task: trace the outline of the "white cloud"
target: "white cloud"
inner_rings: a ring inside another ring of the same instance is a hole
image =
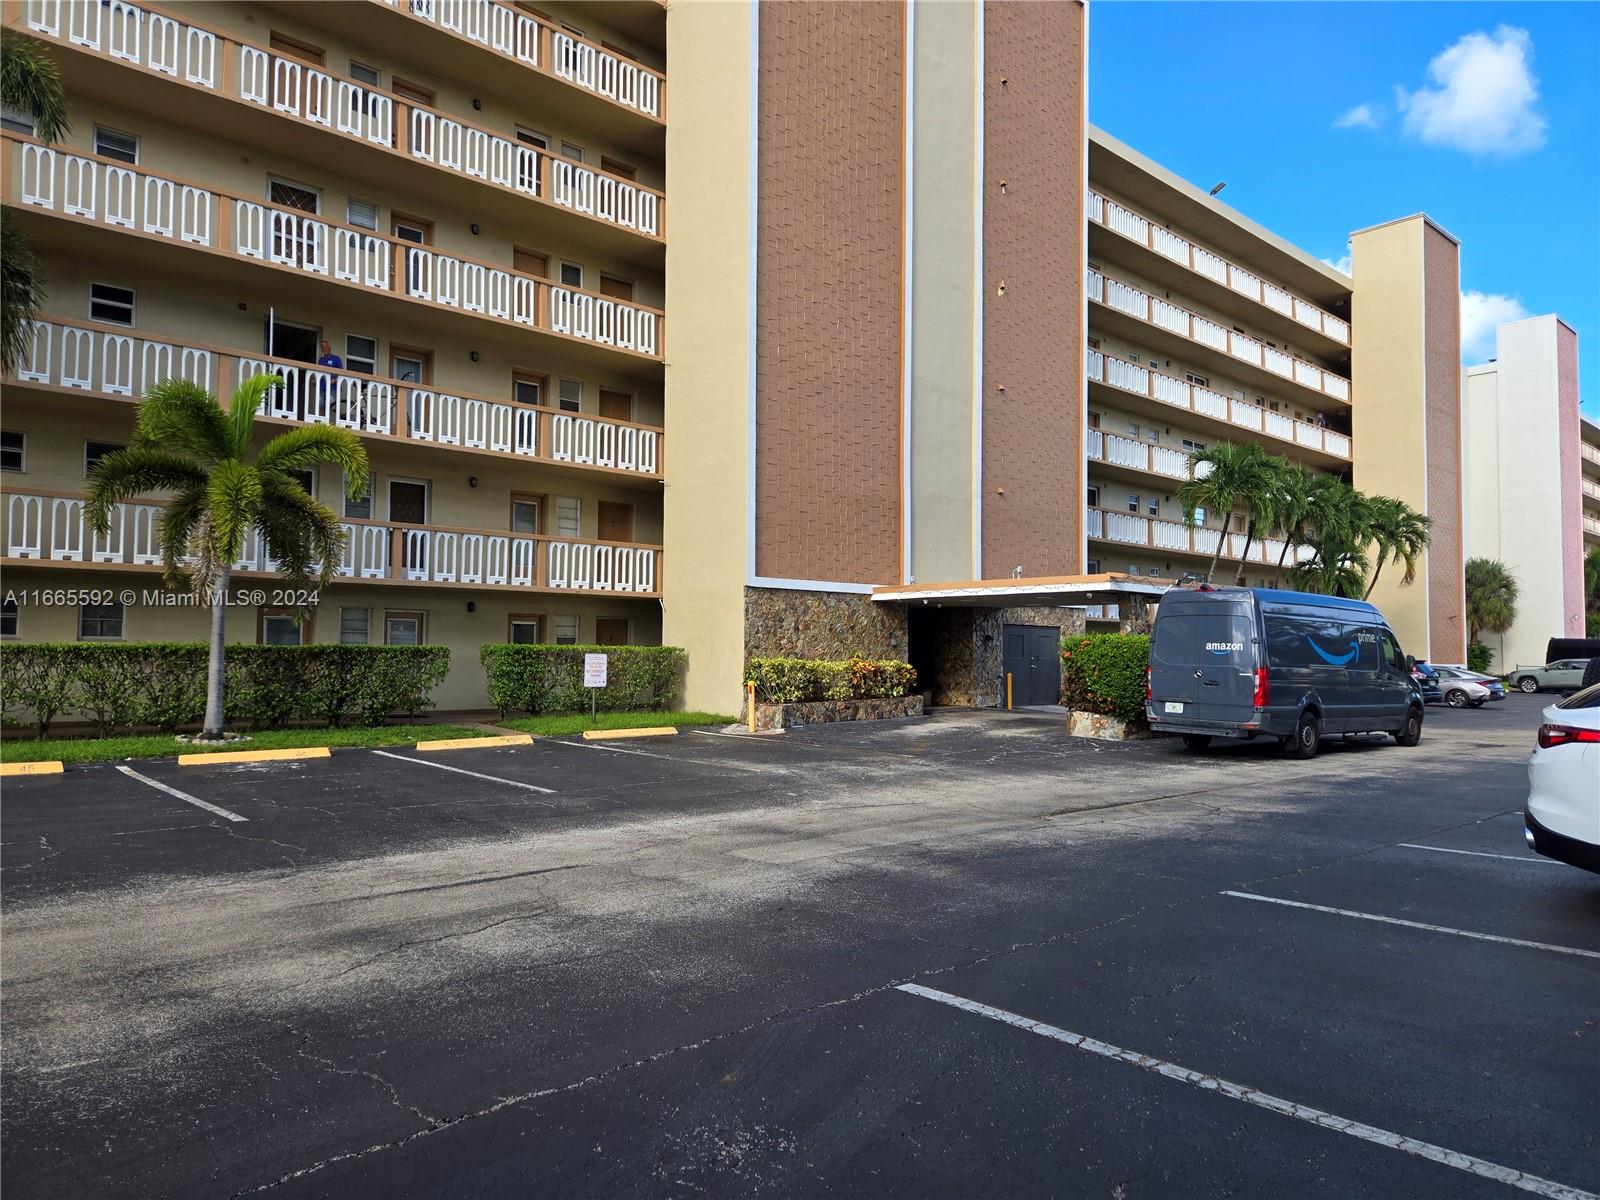
[[[1350,109],[1334,120],[1333,127],[1338,129],[1353,128],[1362,128],[1377,129],[1381,124],[1383,113],[1381,107],[1366,102]]]
[[[1396,88],[1397,107],[1403,112],[1403,132],[1423,142],[1465,150],[1477,154],[1512,154],[1536,149],[1544,144],[1546,122],[1534,109],[1539,97],[1538,82],[1529,69],[1534,47],[1526,30],[1501,25],[1491,35],[1480,31],[1467,34],[1432,60],[1427,70],[1433,84],[1411,92]]]
[[[1487,361],[1496,354],[1496,329],[1500,324],[1522,319],[1532,315],[1514,297],[1471,291],[1463,291],[1460,300],[1461,351],[1463,360],[1474,364]]]
[[[1347,276],[1352,274],[1352,259],[1351,254],[1347,253],[1337,259],[1324,257],[1320,260],[1326,265]]]

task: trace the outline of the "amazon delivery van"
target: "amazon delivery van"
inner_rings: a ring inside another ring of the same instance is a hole
[[[1294,757],[1311,758],[1325,734],[1386,733],[1407,747],[1419,743],[1425,705],[1397,639],[1376,607],[1361,601],[1290,591],[1202,585],[1198,588],[1176,587],[1162,595],[1152,635],[1146,711],[1153,730],[1179,734],[1190,749],[1206,749],[1214,738],[1275,737]]]

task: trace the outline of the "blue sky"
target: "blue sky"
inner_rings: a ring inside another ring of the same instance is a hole
[[[1495,321],[1554,311],[1579,331],[1582,408],[1600,417],[1600,3],[1183,3],[1095,0],[1090,9],[1090,121],[1203,188],[1226,180],[1222,200],[1319,257],[1335,262],[1346,255],[1349,231],[1423,210],[1462,241],[1464,356],[1474,363],[1492,356]]]

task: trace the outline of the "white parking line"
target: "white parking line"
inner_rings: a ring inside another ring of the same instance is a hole
[[[488,781],[507,785],[544,794],[554,794],[554,790],[524,782],[485,774],[442,763],[419,759],[380,750],[373,750],[372,753],[400,761],[461,774]]]
[[[146,776],[124,765],[117,765],[117,770],[128,776],[153,788],[233,822],[246,822],[248,818],[207,802],[159,781]]]
[[[772,745],[777,743],[775,737],[769,735],[741,733],[733,734],[718,731],[695,729],[688,732],[703,736],[711,736],[745,741],[752,744]]]
[[[1306,1122],[1556,1200],[1600,1200],[1595,1194],[1572,1187],[1274,1096],[1255,1089],[1078,1034],[1004,1010],[916,984],[900,984],[898,989],[1114,1060]]]
[[[633,749],[611,746],[593,742],[576,742],[557,739],[546,739],[545,744],[552,744],[584,749],[604,751],[661,759],[666,759],[670,756]]]
[[[1314,911],[1491,942],[1591,958],[1600,959],[1600,952],[1568,947],[1413,921],[1387,916],[1325,906],[1249,893],[1225,890],[1219,894],[1236,898]]]
[[[607,745],[596,742],[578,742],[555,739],[547,739],[543,744],[612,752],[664,760],[682,764],[702,766],[722,770],[733,770],[765,774],[786,773],[780,768],[771,768],[728,761],[710,762],[678,755],[661,754]]]
[[[1406,843],[1398,843],[1398,847],[1453,854],[1492,858],[1544,865],[1564,865],[1551,859],[1530,855],[1516,855],[1492,853]]]

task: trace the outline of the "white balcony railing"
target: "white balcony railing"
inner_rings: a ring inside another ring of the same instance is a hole
[[[1224,328],[1215,322],[1160,298],[1150,296],[1140,290],[1091,268],[1088,272],[1086,286],[1090,299],[1180,336],[1227,354],[1235,359],[1316,392],[1347,402],[1350,394],[1348,381],[1305,360],[1298,359],[1258,340]]]
[[[1088,219],[1258,303],[1343,345],[1349,345],[1349,328],[1347,323],[1281,287],[1263,279],[1192,243],[1168,229],[1097,193],[1089,192]]]
[[[1350,437],[1318,425],[1297,420],[1246,401],[1228,397],[1214,391],[1091,349],[1086,356],[1086,375],[1091,382],[1103,383],[1123,391],[1148,397],[1167,405],[1240,428],[1264,434],[1277,440],[1348,460],[1351,452]]]
[[[492,0],[382,0],[389,6],[409,12],[412,16],[536,69],[544,69],[573,85],[650,116],[659,116],[663,78],[658,73],[630,62],[591,42],[574,38],[528,15]]]
[[[1091,539],[1182,554],[1208,556],[1216,552],[1221,530],[1207,525],[1191,528],[1180,522],[1119,510],[1086,506],[1086,534]],[[1286,545],[1280,538],[1249,538],[1248,554],[1245,545],[1247,539],[1244,533],[1230,532],[1222,557],[1275,567]],[[1285,565],[1308,558],[1315,552],[1309,547],[1291,547]]]
[[[58,150],[6,135],[7,154],[20,157],[20,203],[120,229],[142,232],[240,257],[271,263],[374,291],[410,297],[492,319],[533,327],[648,356],[659,354],[660,312],[613,298],[554,285],[537,278],[258,201],[197,187],[101,159]]]
[[[242,101],[360,141],[409,154],[411,158],[491,186],[542,199],[600,221],[651,236],[660,236],[662,196],[657,192],[466,123],[382,91],[348,81],[312,65],[121,0],[99,5],[61,0],[28,0],[28,27],[32,31],[220,93],[229,88]],[[492,9],[512,12],[487,0],[433,5],[435,12]],[[236,63],[236,82],[223,69],[224,61]]]
[[[35,321],[16,370],[17,380],[132,399],[167,378],[185,378],[211,391],[230,390],[252,374],[276,374],[282,383],[263,400],[260,416],[306,424],[329,424],[362,432],[560,463],[607,468],[654,476],[660,472],[661,431],[647,426],[455,393],[268,356],[243,355],[214,346],[200,346],[73,322]]]
[[[345,579],[443,583],[464,586],[641,595],[658,595],[660,547],[472,530],[460,530],[348,520],[340,524],[346,540],[334,575]],[[84,497],[58,493],[4,492],[5,529],[0,537],[7,559],[31,562],[85,562],[113,566],[153,566],[163,562],[158,534],[160,503],[134,500],[117,506],[107,535],[96,535],[85,520]],[[258,531],[253,531],[233,568],[240,571],[274,573],[278,570]]]

